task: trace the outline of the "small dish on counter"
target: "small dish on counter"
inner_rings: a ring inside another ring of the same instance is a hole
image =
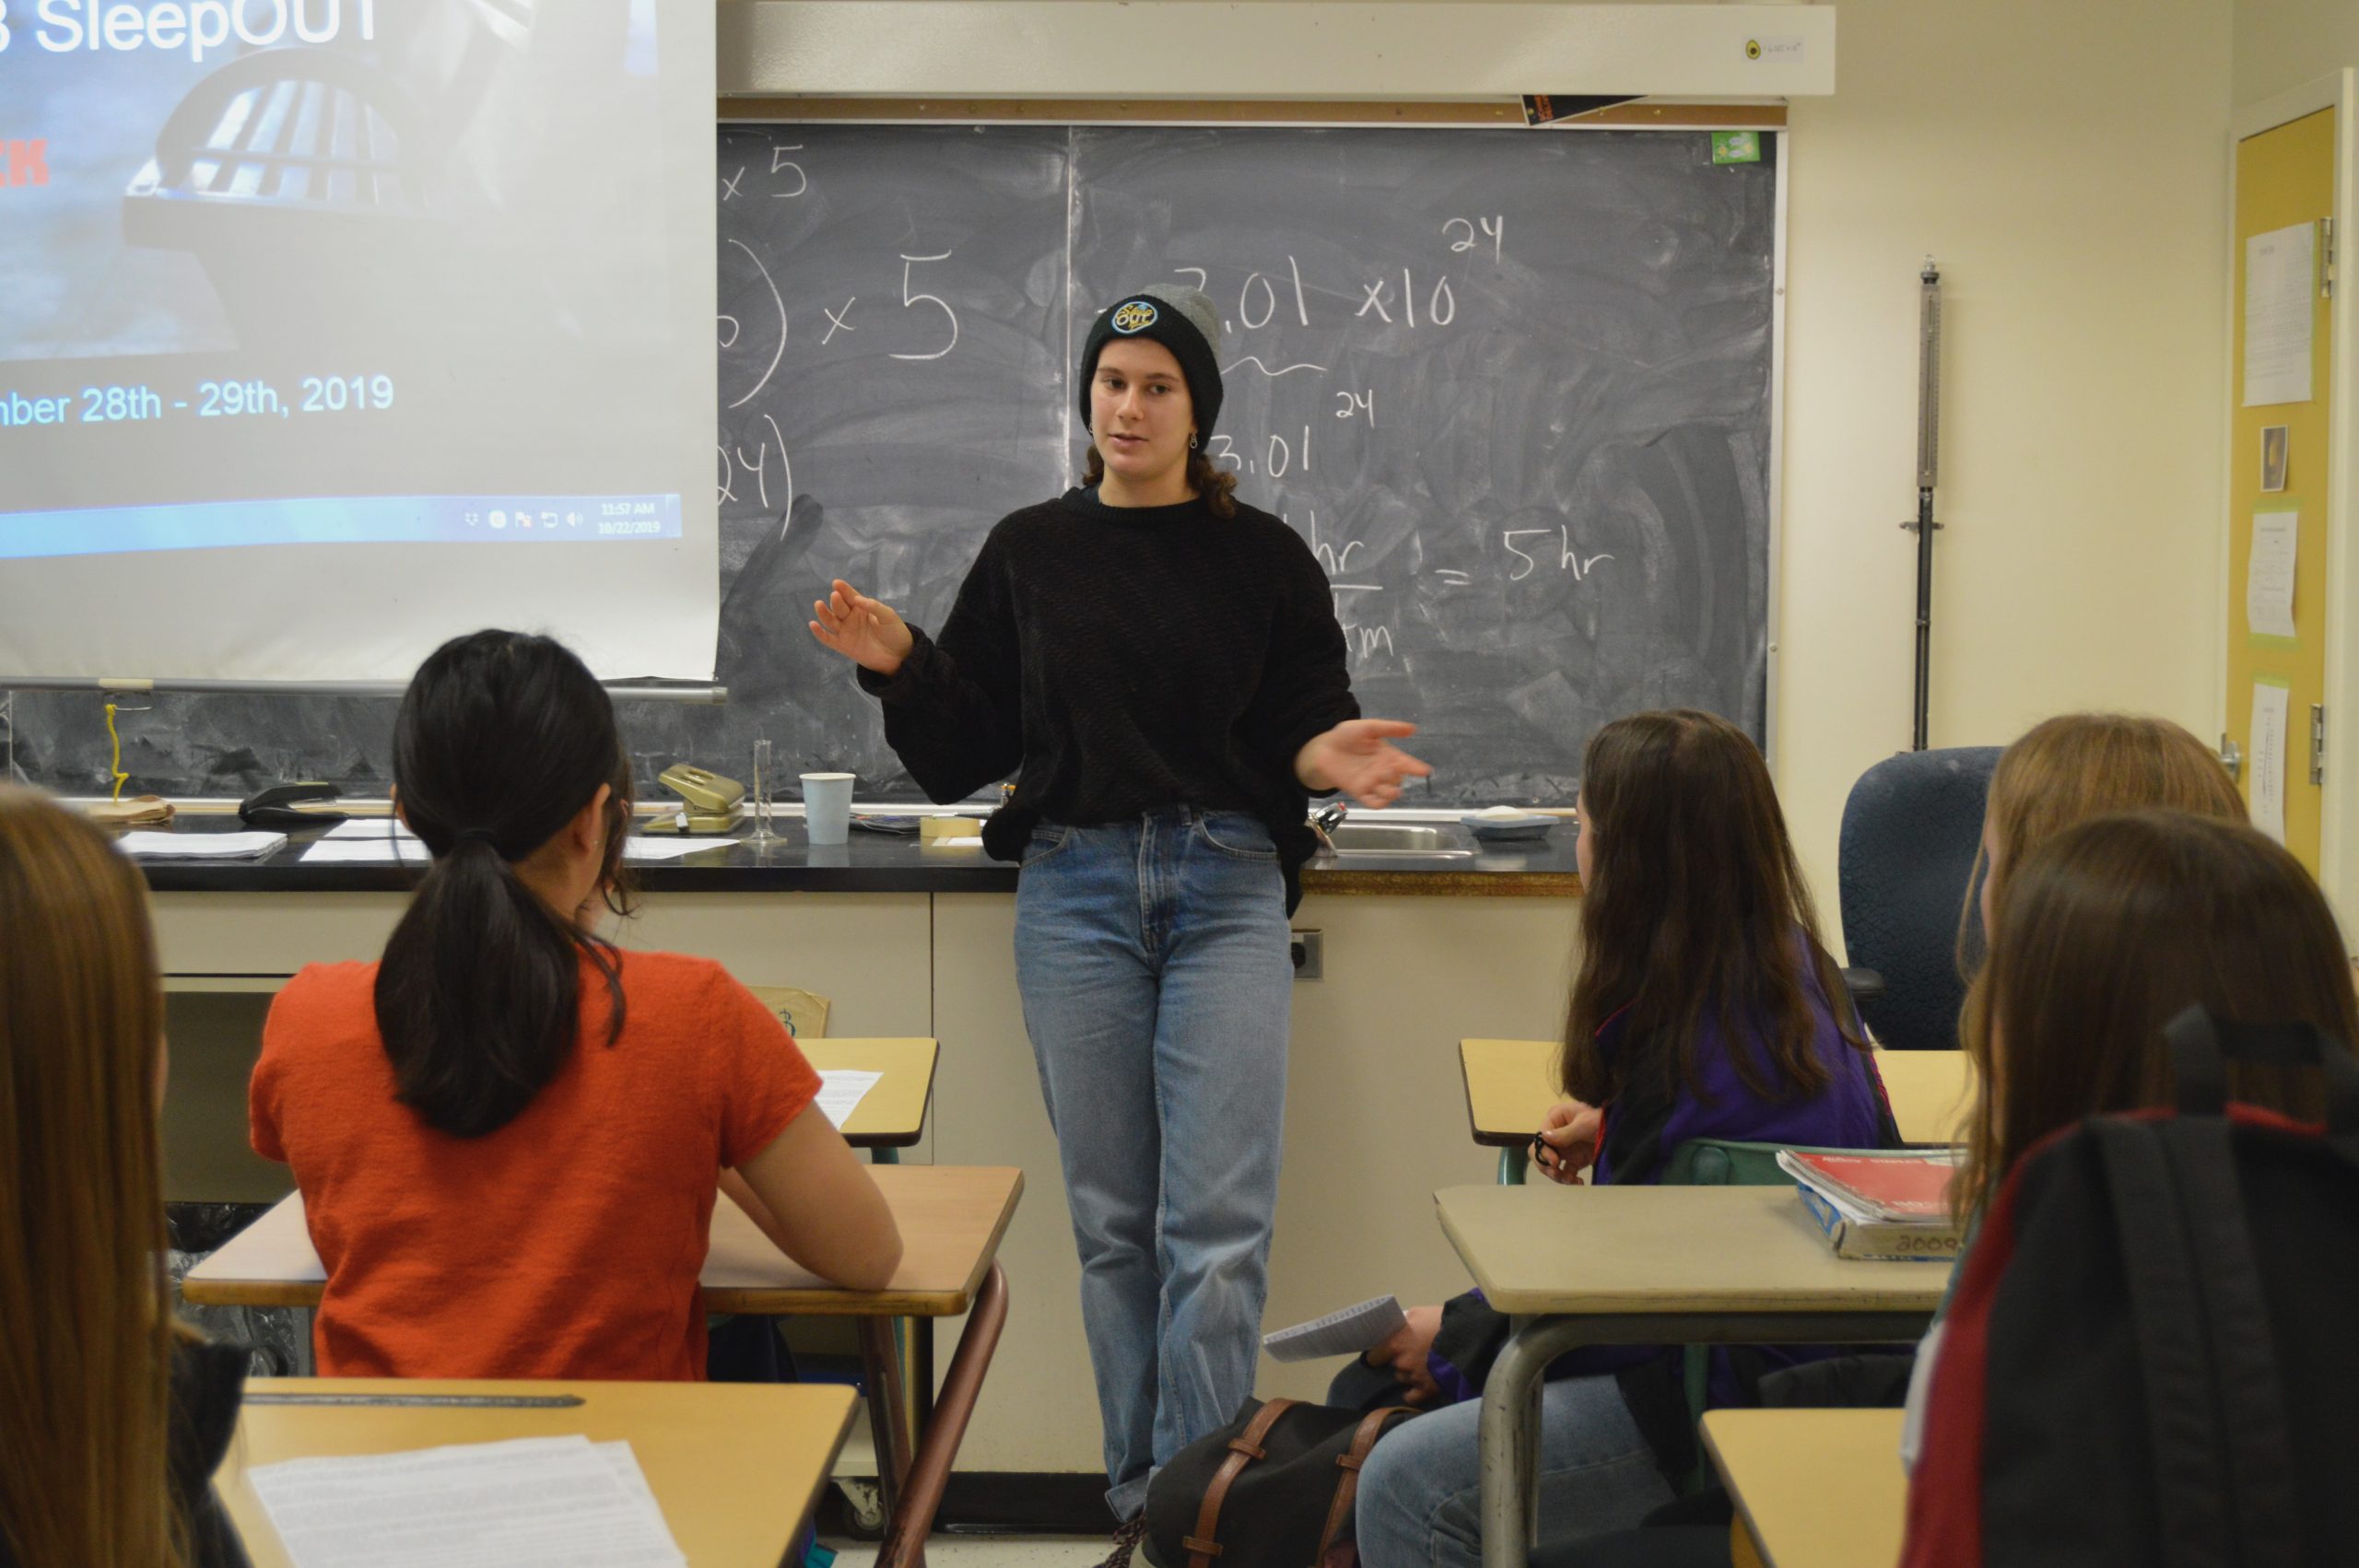
[[[1558,819],[1550,815],[1530,813],[1512,814],[1466,813],[1458,820],[1479,840],[1489,842],[1528,842],[1544,840]]]

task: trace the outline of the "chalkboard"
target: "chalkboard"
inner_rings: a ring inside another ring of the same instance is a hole
[[[1607,718],[1649,707],[1702,706],[1765,734],[1778,137],[1761,138],[1761,162],[1717,166],[1704,133],[797,124],[721,129],[718,482],[722,529],[719,677],[733,692],[726,708],[631,703],[619,710],[642,783],[677,757],[742,774],[755,737],[771,737],[786,767],[854,770],[864,798],[916,796],[846,667],[804,631],[811,598],[840,574],[937,627],[991,523],[1074,482],[1086,439],[1073,412],[1073,350],[1100,305],[1145,282],[1199,283],[1224,313],[1226,401],[1211,449],[1250,501],[1286,517],[1327,567],[1364,708],[1418,722],[1435,802],[1568,802],[1586,734]],[[119,717],[133,788],[217,794],[290,776],[382,782],[393,705],[382,698],[163,697]],[[9,740],[20,772],[76,792],[105,788],[107,741],[95,696],[17,693]]]

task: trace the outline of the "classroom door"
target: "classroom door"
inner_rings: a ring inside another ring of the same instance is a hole
[[[2330,626],[2328,578],[2332,312],[2330,256],[2333,232],[2337,111],[2329,107],[2241,139],[2236,148],[2228,610],[2225,658],[2225,740],[2243,757],[2240,783],[2256,821],[2278,836],[2314,875],[2319,872],[2323,792],[2311,769],[2312,715],[2323,712]],[[2353,736],[2353,715],[2337,715],[2341,734]]]

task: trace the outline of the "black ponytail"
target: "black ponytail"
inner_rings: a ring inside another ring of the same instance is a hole
[[[518,878],[513,865],[558,833],[604,785],[610,787],[603,891],[610,909],[628,912],[619,878],[622,841],[630,813],[630,778],[606,692],[575,655],[552,639],[489,629],[443,644],[420,668],[404,696],[396,720],[392,773],[404,816],[435,858],[384,951],[374,989],[375,1014],[401,1100],[440,1130],[463,1138],[485,1135],[512,1121],[568,1061],[579,1031],[579,962],[584,954],[605,978],[610,999],[608,1045],[619,1037],[626,1011],[615,950],[545,903]]]

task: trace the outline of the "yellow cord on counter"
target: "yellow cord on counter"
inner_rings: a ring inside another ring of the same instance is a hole
[[[110,700],[105,706],[106,724],[111,745],[111,769],[113,784],[111,799],[119,802],[123,787],[127,782],[128,775],[121,768],[122,746],[116,725],[117,705]]]

